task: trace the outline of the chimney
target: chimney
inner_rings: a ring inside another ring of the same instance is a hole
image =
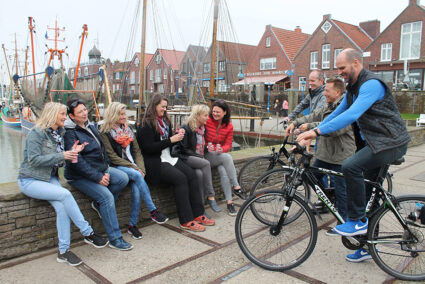
[[[331,19],[331,14],[327,14],[323,15],[323,20],[327,20]]]
[[[302,32],[302,30],[300,26],[296,26],[294,30],[296,32],[301,34]]]
[[[375,39],[380,33],[380,21],[378,20],[372,20],[370,21],[362,22],[358,25],[373,39]]]
[[[409,0],[409,6],[416,5],[420,6],[420,0]]]

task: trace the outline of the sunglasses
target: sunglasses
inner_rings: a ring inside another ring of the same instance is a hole
[[[68,113],[69,113],[72,111],[70,110],[76,108],[79,104],[83,104],[84,106],[85,102],[83,100],[79,99],[73,102],[67,107]]]

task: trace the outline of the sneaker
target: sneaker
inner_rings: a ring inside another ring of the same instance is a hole
[[[366,249],[357,249],[353,254],[349,254],[346,256],[346,260],[350,262],[356,262],[356,263],[365,261],[366,260],[372,259],[371,255],[369,253]]]
[[[97,213],[100,219],[102,219],[102,217],[100,213],[100,208],[99,210],[100,206],[99,203],[95,201],[92,201],[91,204],[92,209]]]
[[[169,219],[159,211],[156,209],[150,213],[151,215],[151,219],[155,222],[159,224],[163,224],[167,222]]]
[[[128,226],[128,233],[135,239],[142,239],[142,234],[138,229],[136,226]]]
[[[208,199],[208,203],[213,211],[216,212],[221,212],[222,210],[218,205],[216,201],[217,200],[212,200]]]
[[[325,234],[329,236],[340,236],[337,232],[336,233],[332,227],[331,229],[327,230]]]
[[[89,236],[85,236],[84,239],[85,242],[92,245],[97,248],[101,248],[105,247],[109,243],[108,239],[98,235],[96,233],[92,232]]]
[[[112,248],[124,251],[131,250],[133,247],[133,245],[127,242],[121,237],[112,241],[110,241],[109,246]]]
[[[201,215],[194,219],[194,221],[195,221],[205,226],[211,226],[215,225],[215,221],[209,218],[204,215]]]
[[[337,225],[333,230],[339,234],[345,236],[353,236],[366,234],[368,229],[368,220],[366,217],[366,222],[362,222],[361,220],[349,220],[345,223],[340,225]]]
[[[181,224],[180,226],[182,229],[189,230],[196,232],[200,232],[205,231],[205,227],[202,225],[194,221],[191,221],[184,224]]]
[[[234,206],[233,203],[229,203],[231,204],[227,204],[228,215],[229,214],[231,216],[235,216],[237,215],[237,211],[236,211]]]
[[[66,262],[72,266],[76,266],[80,265],[83,261],[77,256],[73,253],[71,251],[67,250],[66,252],[62,254],[58,253],[57,260],[58,262],[62,263]]]
[[[241,188],[237,189],[233,189],[234,194],[238,196],[240,198],[244,200],[245,200],[249,197],[248,196]]]

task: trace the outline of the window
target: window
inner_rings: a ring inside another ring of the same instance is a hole
[[[113,84],[113,93],[115,93],[115,84]]]
[[[391,61],[392,51],[392,43],[383,43],[385,44],[381,44],[381,61]]]
[[[217,80],[217,91],[220,92],[224,92],[228,89],[226,89],[225,80]]]
[[[164,84],[160,84],[159,86],[158,84],[158,92],[162,94],[164,93]]]
[[[89,74],[89,72],[88,67],[85,67],[84,70],[84,75],[86,78]]]
[[[422,26],[422,22],[421,21],[417,22],[403,24],[401,28],[400,59],[418,59],[420,55],[421,37]]]
[[[116,86],[116,91],[118,92],[120,88],[120,85],[118,83]]]
[[[327,34],[330,29],[331,29],[332,25],[327,21],[321,26],[321,28],[323,31],[324,32]]]
[[[313,51],[315,52],[311,52],[310,57],[310,69],[317,69],[318,67],[318,51]]]
[[[73,69],[71,69],[71,74],[70,78],[74,79],[75,74],[75,70]]]
[[[336,63],[337,56],[341,53],[343,49],[335,49],[334,52],[334,68],[337,68]]]
[[[306,77],[299,77],[299,90],[303,90],[303,91],[305,90],[306,82]]]
[[[330,67],[330,44],[326,44],[322,45],[322,69],[329,69]]]
[[[115,72],[115,78],[116,80],[120,80],[121,78],[121,72]]]
[[[164,80],[167,80],[167,68],[164,68],[164,72],[163,77]]]
[[[272,57],[274,58],[264,58],[260,59],[260,70],[269,70],[276,69],[276,57]]]
[[[218,67],[219,71],[218,69],[219,72],[225,71],[225,61],[219,61],[218,65],[219,63],[219,69]]]
[[[150,81],[153,81],[154,77],[153,79],[154,76],[153,75],[153,70],[150,70]]]
[[[135,71],[132,71],[130,74],[130,84],[135,84]]]
[[[187,62],[183,63],[183,73],[187,73],[187,63],[185,63]]]
[[[161,79],[161,69],[156,69],[155,72],[155,82],[159,82],[163,81]]]
[[[209,87],[209,81],[206,80],[202,82],[202,86],[205,87]]]
[[[161,54],[158,54],[156,57],[156,63],[159,64],[161,63],[161,58],[162,60]]]
[[[203,72],[205,73],[209,73],[210,71],[210,63],[204,63],[203,68]]]
[[[271,46],[271,42],[270,37],[267,37],[266,40],[266,44],[265,42],[266,46],[266,47],[270,47]]]
[[[170,73],[170,80],[172,83],[174,78],[173,77],[173,70],[171,70]]]
[[[140,61],[136,56],[135,62],[134,63],[137,68],[140,63]]]
[[[421,90],[423,76],[423,72],[422,69],[410,69],[408,73],[407,79],[404,73],[404,70],[397,70],[396,73],[396,81],[397,83],[393,85],[393,89],[394,88],[398,90],[406,89],[411,90]]]

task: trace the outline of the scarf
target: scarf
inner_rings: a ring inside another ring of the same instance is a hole
[[[63,138],[58,132],[56,129],[56,131],[52,129],[51,128],[51,133],[54,140],[57,144],[56,152],[58,153],[62,153],[64,151]],[[56,171],[57,169],[58,168],[64,166],[64,161],[62,161],[54,165],[54,167],[53,171]]]
[[[163,117],[157,117],[157,123],[159,127],[159,129],[162,140],[167,139],[169,136],[169,126],[166,122]]]
[[[193,130],[196,132],[197,141],[196,148],[196,153],[202,155],[200,156],[204,156],[205,140],[204,134],[205,132],[205,127],[203,126],[199,127],[197,127]]]
[[[131,129],[128,125],[129,124],[124,124],[119,126],[115,125],[110,131],[110,134],[114,140],[115,141],[123,147],[121,148],[125,148],[130,145],[133,140],[134,142],[134,135]]]

